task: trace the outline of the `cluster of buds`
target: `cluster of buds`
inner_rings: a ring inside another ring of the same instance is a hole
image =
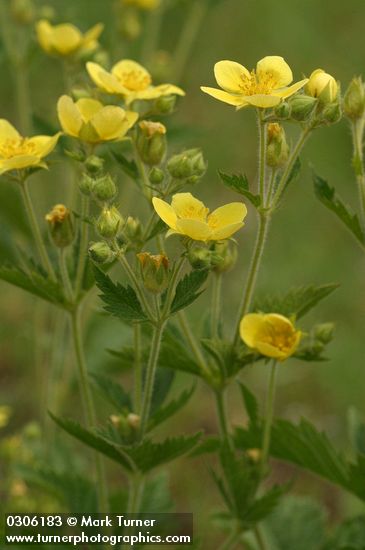
[[[269,123],[267,129],[267,152],[266,159],[267,165],[273,168],[277,168],[283,166],[287,162],[289,154],[289,148],[286,139],[285,131],[281,125],[277,123]]]
[[[162,123],[143,120],[139,124],[139,131],[137,139],[137,149],[142,160],[149,166],[155,166],[161,164],[166,152],[166,128]]]
[[[209,269],[218,274],[226,272],[233,268],[237,260],[237,247],[234,241],[224,240],[226,241],[219,241],[215,242],[209,247],[197,246],[189,249],[188,255],[187,257],[190,264],[196,270]]]
[[[45,217],[49,227],[51,237],[54,244],[57,248],[64,248],[68,246],[73,242],[75,233],[74,230],[71,211],[63,204],[57,204],[52,209]]]
[[[143,252],[136,255],[140,263],[142,277],[145,288],[150,292],[155,294],[159,294],[167,288],[169,281],[170,274],[169,269],[169,263],[168,258],[164,254],[156,255],[152,255],[147,252]]]
[[[134,413],[129,413],[127,414],[111,415],[110,420],[114,428],[118,430],[122,437],[128,440],[133,441],[138,433],[140,426],[140,416]]]
[[[365,89],[364,84],[361,77],[354,77],[350,83],[344,95],[343,102],[343,110],[345,115],[353,121],[358,120],[363,118],[365,113]]]
[[[87,196],[92,196],[96,200],[103,203],[108,202],[114,199],[117,193],[117,187],[112,177],[108,174],[98,177],[93,177],[86,173],[82,177],[79,183],[79,188],[82,193]]]
[[[88,250],[90,257],[94,263],[102,265],[110,263],[115,260],[115,254],[108,244],[104,241],[99,241],[91,244]]]
[[[184,180],[185,183],[192,184],[196,183],[206,172],[207,166],[202,153],[200,149],[196,148],[187,150],[170,158],[167,164],[167,168],[171,176],[176,180]]]
[[[105,206],[102,210],[101,214],[97,220],[96,225],[97,230],[100,236],[108,240],[113,239],[117,236],[119,231],[121,227],[124,223],[123,219],[117,208],[114,206],[109,207]]]

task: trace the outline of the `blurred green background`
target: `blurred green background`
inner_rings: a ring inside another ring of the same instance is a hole
[[[315,198],[311,178],[311,166],[337,189],[350,205],[357,209],[357,192],[351,168],[351,138],[347,122],[343,120],[334,126],[317,130],[303,152],[301,175],[288,192],[283,206],[274,219],[258,283],[258,293],[285,291],[290,287],[313,283],[340,282],[340,288],[316,310],[311,319],[336,322],[336,333],[328,362],[317,364],[289,362],[281,367],[276,414],[296,419],[304,415],[326,430],[341,448],[347,449],[346,420],[349,406],[354,405],[364,414],[364,396],[365,256],[342,227]],[[282,55],[291,66],[296,81],[318,67],[337,77],[345,88],[352,76],[362,74],[364,67],[363,31],[365,20],[365,3],[361,0],[333,0],[330,4],[313,0],[282,0],[278,2],[254,0],[226,0],[208,3],[180,83],[188,95],[179,102],[177,114],[165,120],[171,135],[171,152],[186,147],[201,147],[209,163],[207,175],[192,191],[213,208],[225,201],[238,199],[235,194],[226,190],[219,181],[217,170],[246,173],[253,186],[257,173],[257,134],[254,111],[244,109],[240,112],[201,93],[200,85],[214,85],[213,64],[220,59],[233,59],[251,68],[265,55]],[[43,336],[34,320],[40,306],[19,291],[1,282],[0,311],[1,319],[0,346],[0,403],[13,407],[13,415],[3,434],[12,434],[30,420],[38,420],[45,406],[36,390],[37,377],[45,380],[48,362],[45,358],[35,373],[34,338],[43,349],[43,355],[49,353],[52,330]],[[100,41],[113,63],[123,57],[134,57],[139,61],[140,39],[130,45],[119,32],[115,0],[55,0],[45,3],[55,9],[55,22],[72,22],[84,30],[100,21],[106,25]],[[61,62],[47,56],[34,44],[29,66],[29,93],[37,125],[40,119],[56,129],[56,101],[64,90]],[[180,510],[195,510],[206,519],[213,505],[219,503],[204,461],[185,461],[176,463],[171,467],[171,486]],[[30,252],[27,225],[21,214],[20,198],[10,184],[1,182],[0,197],[0,238],[2,259]],[[255,213],[250,208],[246,226],[239,234],[239,265],[225,278],[223,306],[227,331],[233,322],[256,232]],[[189,18],[192,2],[186,1],[167,9],[159,34],[158,49],[165,53],[150,58],[150,68],[169,79],[169,55],[174,52],[178,33]],[[117,348],[125,337],[121,324],[99,315],[89,326],[89,348],[90,368],[101,369],[111,361],[103,348]],[[32,191],[40,217],[56,202],[63,202],[70,186],[66,170],[58,163],[34,179]],[[184,413],[170,423],[170,430],[179,432],[203,427],[208,433],[216,430],[213,402],[207,389],[200,387]],[[296,472],[295,491],[321,496],[334,518],[355,511],[359,504],[331,488]],[[14,100],[14,69],[2,47],[1,54],[0,116],[17,124],[17,112]],[[124,215],[140,214],[134,206],[135,193],[128,178],[120,174],[121,210]],[[265,367],[261,364],[242,372],[243,379],[263,396],[266,378]],[[234,424],[242,423],[245,419],[236,393],[232,390],[230,412]],[[200,313],[209,301],[208,291],[188,313],[197,323],[202,322]],[[276,474],[286,479],[293,472],[281,464]],[[142,17],[142,34],[151,23],[147,15]],[[297,127],[286,128],[293,140]],[[8,0],[0,0],[3,7],[9,8]],[[21,243],[22,251],[16,250],[16,243]]]

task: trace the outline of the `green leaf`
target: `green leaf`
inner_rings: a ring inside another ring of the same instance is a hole
[[[242,383],[238,380],[238,384],[240,388],[242,397],[245,407],[247,413],[249,417],[251,423],[255,425],[258,423],[258,402],[256,398],[252,392]]]
[[[151,404],[151,414],[155,412],[164,402],[167,396],[170,391],[175,378],[175,371],[160,368],[160,364],[156,370],[152,397]]]
[[[173,503],[169,486],[169,477],[167,471],[160,471],[153,477],[148,479],[143,492],[140,509],[143,510],[153,510],[154,513],[166,513],[172,510]]]
[[[221,441],[219,437],[215,436],[210,436],[205,438],[202,442],[198,444],[190,454],[191,457],[196,457],[204,454],[216,452],[220,450],[221,446]]]
[[[261,203],[261,199],[259,195],[254,194],[249,191],[249,184],[246,176],[241,174],[237,174],[229,175],[221,171],[218,171],[219,175],[226,186],[232,190],[242,195],[249,200],[254,207],[259,207]]]
[[[350,407],[347,417],[348,421],[348,428],[349,438],[351,442],[353,449],[357,452],[361,454],[365,455],[365,423],[363,420],[362,416],[359,412],[355,407]]]
[[[318,199],[330,210],[337,216],[352,234],[360,243],[363,247],[365,244],[365,235],[360,223],[359,219],[356,213],[353,212],[349,206],[345,205],[340,197],[336,193],[334,187],[330,187],[326,180],[323,179],[315,173],[313,173],[313,178],[315,193]]]
[[[145,243],[149,241],[161,233],[166,230],[166,224],[160,219],[158,219],[156,223],[153,226],[148,234],[145,239]]]
[[[206,281],[209,274],[209,270],[193,270],[179,281],[171,308],[171,312],[175,313],[180,310],[185,308],[197,299],[203,291],[200,290],[202,286]]]
[[[104,376],[96,373],[90,373],[90,376],[93,382],[101,394],[107,402],[114,406],[114,408],[120,413],[125,409],[132,411],[132,406],[130,394],[125,391],[121,385],[114,381],[109,377]]]
[[[55,423],[68,433],[88,446],[94,449],[114,461],[118,463],[128,470],[131,470],[131,463],[125,455],[125,453],[121,452],[117,447],[95,433],[91,430],[85,429],[78,423],[70,419],[60,418],[49,412],[50,417],[55,421]]]
[[[186,372],[201,377],[202,373],[201,369],[198,364],[194,361],[189,352],[186,344],[179,330],[174,326],[170,324],[165,330],[162,342],[158,364],[161,367],[178,371]]]
[[[253,526],[263,520],[276,509],[283,495],[288,489],[287,485],[276,485],[270,489],[261,497],[256,499],[248,505],[246,510],[242,514],[242,518],[246,525]],[[287,548],[292,548],[288,546]]]
[[[287,189],[290,184],[295,181],[299,174],[301,169],[301,162],[299,157],[297,157],[291,170],[285,186],[285,189]]]
[[[340,286],[336,282],[317,286],[311,285],[291,289],[288,293],[282,295],[267,296],[257,300],[254,304],[253,310],[256,311],[268,313],[274,312],[279,313],[288,317],[295,316],[296,320],[302,317],[318,304],[322,300],[328,296]]]
[[[157,409],[150,419],[149,425],[149,429],[151,430],[178,412],[181,408],[185,406],[190,399],[195,389],[195,383],[190,389],[186,389],[181,392],[179,396],[171,401],[165,405]]]
[[[128,160],[125,156],[120,153],[117,153],[113,151],[112,155],[119,165],[124,172],[125,173],[134,180],[138,180],[139,176],[139,172],[136,164],[134,160]]]
[[[118,367],[121,369],[129,369],[133,367],[135,362],[135,350],[133,346],[124,346],[119,350],[107,349],[108,353],[114,357],[119,359]],[[142,355],[144,361],[147,357],[147,350],[143,350]]]
[[[70,307],[64,296],[62,288],[58,283],[54,282],[34,268],[27,272],[16,266],[0,266],[0,279],[26,291],[44,300],[66,309]]]
[[[98,287],[103,293],[99,296],[105,303],[104,309],[121,320],[126,321],[144,321],[148,319],[142,309],[141,305],[133,288],[128,285],[126,287],[118,283],[114,284],[109,276],[96,267],[94,267],[95,280]]]
[[[365,516],[363,515],[348,520],[338,527],[333,537],[327,545],[322,550],[365,550]]]

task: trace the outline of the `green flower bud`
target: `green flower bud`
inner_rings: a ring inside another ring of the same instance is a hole
[[[88,173],[93,174],[98,174],[102,169],[104,165],[104,159],[95,155],[91,155],[86,159],[85,166]]]
[[[193,268],[198,270],[205,269],[210,269],[212,262],[212,254],[210,250],[206,248],[200,247],[194,247],[189,250],[187,257],[190,264]]]
[[[168,258],[164,255],[152,255],[146,252],[137,254],[137,257],[140,263],[141,267],[142,276],[145,288],[152,293],[158,294],[162,292],[167,288],[169,280],[169,263]]]
[[[152,166],[160,164],[166,152],[166,130],[165,126],[158,122],[153,122],[144,120],[139,123],[140,130],[137,139],[137,148],[141,158],[148,165]]]
[[[136,218],[129,216],[126,221],[124,228],[124,233],[127,238],[132,242],[137,241],[142,237],[142,226],[140,221]]]
[[[153,167],[150,172],[149,175],[149,180],[152,185],[158,185],[162,183],[164,181],[165,175],[164,171],[162,169],[155,167]]]
[[[134,430],[138,430],[140,426],[140,422],[141,420],[140,416],[134,413],[129,413],[127,417],[127,422],[130,427]]]
[[[315,339],[324,344],[327,344],[333,339],[334,325],[333,323],[323,323],[315,326],[314,331],[314,335]]]
[[[105,264],[110,263],[114,260],[115,256],[114,252],[111,249],[107,243],[103,241],[99,241],[101,242],[92,243],[88,250],[91,259],[97,264],[101,264],[101,265]]]
[[[98,48],[93,55],[93,61],[98,64],[105,68],[109,67],[110,63],[110,56],[108,52],[104,49]],[[88,53],[86,50],[86,55],[87,57]]]
[[[343,100],[343,110],[345,115],[349,118],[354,120],[362,118],[364,116],[365,108],[365,91],[364,84],[361,77],[354,77],[350,83],[345,93]]]
[[[153,109],[156,114],[170,114],[174,111],[176,103],[176,99],[177,99],[176,95],[171,95],[167,96],[163,96],[157,99],[154,103]]]
[[[17,23],[25,25],[32,23],[35,17],[35,13],[34,6],[32,0],[11,0],[10,11],[11,15]]]
[[[103,202],[108,201],[114,198],[117,193],[117,188],[115,183],[112,177],[108,174],[95,180],[93,189],[93,193],[94,197]]]
[[[97,221],[96,227],[99,234],[103,237],[107,239],[113,238],[117,235],[121,225],[123,221],[123,219],[118,210],[114,206],[109,208],[105,207],[102,211]]]
[[[284,101],[274,108],[274,110],[275,116],[280,119],[284,119],[284,120],[289,118],[291,110],[290,105],[285,101]]]
[[[120,433],[123,437],[127,437],[131,435],[131,427],[128,423],[127,418],[123,415],[110,415],[110,420],[112,424]]]
[[[56,12],[54,8],[52,6],[48,5],[44,5],[39,7],[38,12],[38,19],[45,19],[49,21],[53,21],[56,17]]]
[[[317,102],[317,98],[313,97],[303,94],[298,94],[292,98],[289,102],[291,110],[291,118],[295,120],[300,122],[308,120],[312,114],[316,106]]]
[[[214,243],[212,250],[212,262],[213,270],[217,273],[223,273],[228,271],[233,268],[236,263],[238,254],[237,251],[237,247],[235,243],[226,240],[222,242],[218,242]]]
[[[205,173],[207,166],[202,153],[199,148],[187,150],[170,158],[167,164],[167,168],[172,177],[176,179],[183,179],[192,178],[189,183],[195,183],[197,178],[201,178]]]
[[[80,181],[79,182],[79,188],[82,194],[89,196],[92,194],[94,187],[95,183],[95,179],[86,174],[83,174]]]
[[[80,99],[90,98],[90,93],[84,88],[79,88],[75,87],[71,89],[71,94],[75,101],[79,100]]]
[[[58,248],[65,248],[73,242],[74,236],[74,231],[71,214],[71,211],[62,204],[56,204],[53,208],[46,216],[45,218],[48,223],[50,232],[54,245]]]
[[[125,38],[130,41],[132,41],[136,39],[140,36],[141,32],[141,27],[140,18],[135,10],[129,10],[124,12],[119,19],[118,24],[118,30],[122,35]]]
[[[324,107],[321,113],[321,118],[325,123],[329,124],[333,124],[337,122],[341,119],[342,115],[342,113],[341,106],[339,102],[333,102],[324,106]]]
[[[276,168],[282,166],[287,162],[289,154],[289,148],[286,141],[285,132],[283,128],[280,124],[276,123],[272,123],[268,125],[267,132],[267,152],[266,159],[267,165]]]

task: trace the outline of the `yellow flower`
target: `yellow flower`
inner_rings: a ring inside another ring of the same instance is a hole
[[[262,355],[282,361],[286,359],[295,352],[300,341],[302,335],[301,331],[297,330],[289,319],[282,315],[274,313],[265,314],[261,313],[252,313],[244,316],[241,321],[240,326],[240,336],[247,346],[256,350]]]
[[[17,170],[25,168],[37,166],[46,167],[42,159],[52,152],[57,143],[60,133],[53,136],[47,136],[43,135],[35,136],[30,138],[21,136],[15,128],[5,119],[0,119],[0,174],[12,170]]]
[[[68,23],[52,26],[47,20],[43,19],[36,24],[36,31],[39,44],[46,53],[51,54],[57,54],[63,56],[68,56],[77,53],[83,53],[92,51],[96,49],[98,45],[98,39],[102,31],[104,26],[100,23],[94,26],[84,34],[74,25]]]
[[[243,66],[237,62],[225,60],[216,63],[214,69],[216,81],[223,90],[207,87],[201,87],[201,90],[219,100],[234,106],[239,109],[250,105],[261,108],[269,108],[278,105],[282,99],[286,98],[292,95],[305,85],[308,79],[302,80],[290,86],[287,86],[293,81],[293,77],[291,69],[282,57],[278,56],[266,56],[257,63],[256,70],[249,71]]]
[[[127,105],[136,100],[149,100],[168,95],[177,95],[184,96],[185,92],[179,87],[169,84],[162,84],[157,86],[153,86],[151,76],[145,68],[136,62],[131,60],[126,59],[120,61],[113,66],[110,73],[94,62],[87,62],[87,70],[92,80],[100,89],[109,94],[114,94],[122,96],[125,100]]]
[[[327,103],[333,102],[337,98],[338,90],[338,85],[334,77],[327,73],[321,69],[317,69],[313,71],[305,88],[305,93],[313,97],[318,98],[323,101]]]
[[[161,199],[153,197],[153,205],[158,215],[170,228],[167,235],[176,234],[180,234],[189,237],[194,240],[203,241],[215,241],[227,239],[237,231],[244,225],[243,220],[247,213],[246,204],[238,202],[227,204],[215,210],[209,214],[209,210],[204,204],[189,193],[178,193],[173,196],[171,205]]]
[[[147,10],[153,10],[158,8],[161,2],[161,0],[122,0],[122,4],[130,6],[134,6],[140,9]]]
[[[59,121],[65,133],[88,143],[99,143],[105,141],[116,141],[122,139],[130,128],[134,125],[138,118],[138,114],[134,112],[128,111],[116,106],[104,106],[99,101],[88,98],[79,99],[76,103],[67,94],[60,97],[57,105]]]

